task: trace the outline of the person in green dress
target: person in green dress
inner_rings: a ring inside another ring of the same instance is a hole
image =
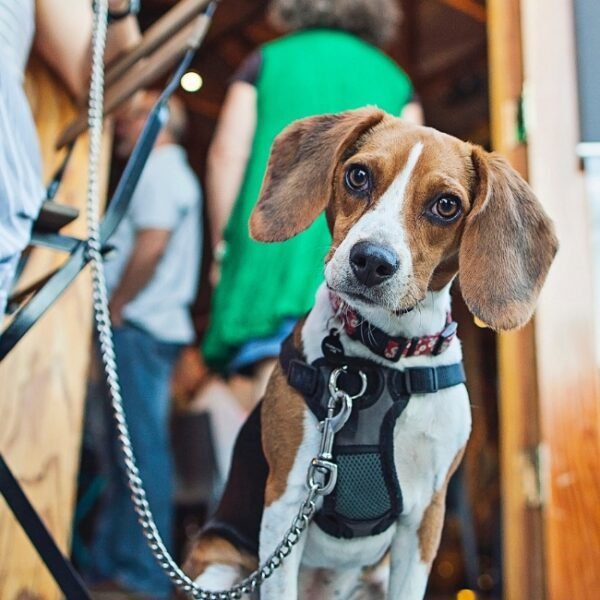
[[[259,193],[272,142],[279,132],[296,119],[373,105],[416,122],[422,121],[422,114],[407,73],[379,49],[390,42],[398,28],[400,14],[395,0],[274,0],[270,7],[271,21],[288,34],[262,46],[243,63],[230,85],[209,152],[206,185],[209,223],[216,261],[211,272],[215,287],[209,324],[202,346],[204,358],[212,369],[228,375],[232,388],[248,409],[260,398],[282,341],[290,332],[294,322],[311,308],[317,288],[323,279],[324,258],[330,244],[330,236],[323,216],[304,232],[289,241],[273,244],[262,244],[249,238],[248,219]]]

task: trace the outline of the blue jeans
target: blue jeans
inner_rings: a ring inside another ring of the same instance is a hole
[[[180,345],[164,343],[138,328],[127,325],[114,329],[115,350],[124,406],[137,464],[158,529],[167,547],[171,549],[172,527],[172,469],[168,429],[170,380],[173,367],[181,349]],[[107,423],[104,448],[98,450],[105,455],[103,460],[107,479],[107,495],[98,517],[96,533],[91,547],[92,579],[115,581],[136,592],[158,599],[168,598],[172,587],[148,549],[132,505],[124,471],[122,455],[117,441],[114,423]]]

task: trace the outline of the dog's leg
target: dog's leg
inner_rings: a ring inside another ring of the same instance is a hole
[[[259,538],[259,558],[262,565],[282,540],[290,527],[307,495],[306,474],[311,461],[318,451],[320,436],[316,419],[308,410],[302,397],[289,388],[286,377],[278,364],[270,381],[262,406],[262,433],[263,447],[269,470],[264,497],[264,505]],[[260,594],[261,600],[296,600],[298,596],[298,583],[299,569],[307,534],[304,530],[300,540],[283,562],[261,586]]]
[[[391,573],[389,587],[389,600],[420,600],[424,597],[428,578],[432,563],[437,553],[441,537],[444,520],[447,482],[434,494],[428,506],[423,509],[401,518],[391,547]],[[419,519],[415,518],[417,514],[421,515]]]
[[[319,568],[303,568],[300,573],[299,580],[299,598],[309,600],[383,600],[383,596],[372,595],[369,585],[362,579],[362,567],[336,571]]]
[[[421,559],[419,548],[418,526],[413,522],[403,522],[407,517],[403,517],[399,523],[398,528],[392,543],[391,552],[390,578],[387,596],[389,600],[422,600],[425,593],[430,566]]]
[[[306,488],[303,484],[288,485],[283,495],[266,507],[263,514],[260,536],[259,554],[261,565],[267,560],[277,545],[281,542],[295,517],[307,493]],[[296,600],[298,596],[298,583],[300,564],[307,533],[305,529],[300,540],[292,549],[290,553],[283,562],[263,584],[260,591],[260,600]],[[267,495],[268,493],[269,483],[267,483]]]
[[[229,589],[239,582],[243,578],[243,574],[240,568],[234,565],[220,564],[209,565],[202,574],[195,580],[195,584],[203,589],[211,591],[221,591]]]
[[[203,589],[211,591],[220,591],[229,589],[257,567],[256,557],[255,557],[236,547],[228,541],[214,534],[205,534],[197,540],[191,550],[183,567],[184,572],[193,579],[196,584]]]

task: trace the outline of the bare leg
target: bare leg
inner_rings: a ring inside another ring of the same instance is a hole
[[[257,363],[254,378],[253,376],[254,385],[253,394],[255,404],[264,396],[268,382],[270,378],[277,360],[276,358],[269,358]]]
[[[206,411],[210,415],[217,465],[220,480],[225,482],[228,472],[233,448],[236,437],[247,415],[240,405],[236,397],[232,392],[229,386],[221,379],[214,376],[200,391],[190,405],[190,409],[196,411]]]
[[[240,406],[245,412],[250,413],[256,404],[254,389],[254,377],[236,374],[231,376],[228,381],[228,385],[232,394],[234,395]]]

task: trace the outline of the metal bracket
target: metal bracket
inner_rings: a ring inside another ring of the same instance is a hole
[[[519,458],[521,475],[522,487],[525,502],[528,507],[537,509],[542,508],[547,504],[549,487],[548,484],[548,449],[545,444],[541,444],[524,449]]]

